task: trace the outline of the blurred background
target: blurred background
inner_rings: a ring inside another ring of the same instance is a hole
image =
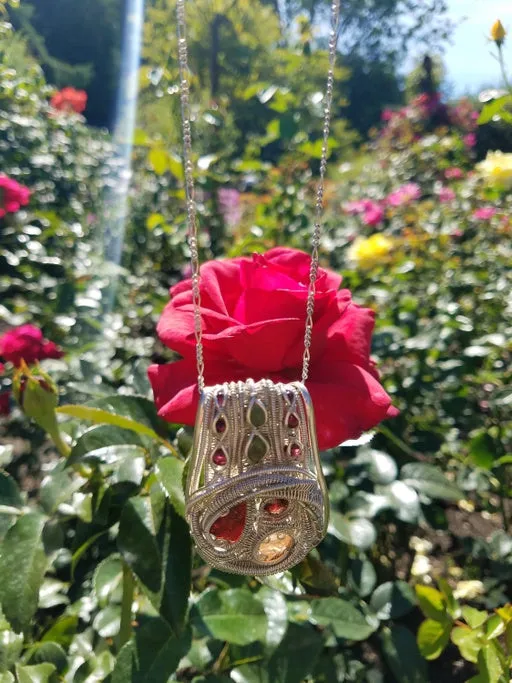
[[[172,284],[190,275],[185,219],[174,0],[0,0],[0,576],[25,576],[25,580],[0,582],[0,681],[169,681],[204,683],[397,682],[508,683],[512,651],[511,416],[512,246],[512,4],[499,0],[343,0],[326,189],[321,263],[341,273],[356,302],[377,312],[372,351],[385,388],[401,412],[367,438],[323,454],[332,510],[330,533],[315,553],[293,572],[265,584],[208,571],[196,558],[190,579],[188,534],[176,522],[175,561],[186,570],[168,576],[179,613],[162,655],[169,624],[158,611],[152,566],[161,581],[159,535],[142,508],[162,504],[152,484],[158,480],[179,512],[181,464],[168,481],[155,464],[163,441],[148,441],[148,429],[185,457],[191,434],[179,425],[164,426],[156,416],[147,377],[147,365],[176,358],[156,337],[155,328]],[[320,156],[329,17],[328,0],[196,0],[187,4],[201,259],[248,254],[283,245],[308,250]],[[90,438],[85,430],[93,413],[76,412],[62,425],[63,441],[48,439],[48,421],[29,421],[12,389],[23,360],[29,367],[39,361],[58,386],[62,402],[112,411],[143,425],[141,441],[127,443],[125,422],[112,422]],[[131,670],[119,653],[134,643],[148,655]],[[26,510],[45,520],[25,529]],[[72,468],[64,466],[69,443],[73,444]],[[148,556],[150,568],[133,560]]]

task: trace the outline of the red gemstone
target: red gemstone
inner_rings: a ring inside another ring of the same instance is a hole
[[[301,449],[299,445],[295,444],[294,444],[291,446],[290,453],[293,458],[299,458],[301,454]]]
[[[214,453],[212,459],[212,460],[215,465],[222,466],[226,464],[227,460],[227,459],[226,455],[222,449],[217,449]]]
[[[224,433],[226,430],[227,424],[226,426],[226,421],[221,417],[216,421],[215,425],[215,429],[217,433]]]
[[[210,529],[210,533],[217,538],[233,543],[237,542],[240,538],[244,529],[246,520],[247,506],[245,502],[243,502],[230,509],[227,514],[218,518],[212,525]]]
[[[283,511],[287,509],[288,505],[288,500],[284,499],[277,499],[277,498],[269,502],[264,505],[264,510],[268,513],[272,515],[280,515]]]
[[[289,415],[287,422],[288,427],[292,428],[296,428],[298,426],[299,422],[298,417],[293,413]]]

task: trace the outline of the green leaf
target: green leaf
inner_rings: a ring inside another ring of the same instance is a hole
[[[93,578],[93,584],[96,597],[100,606],[105,606],[108,602],[120,603],[122,596],[122,586],[123,570],[122,561],[120,557],[116,555],[111,555],[101,562],[96,569]]]
[[[22,634],[18,634],[7,628],[3,629],[0,625],[0,674],[9,670],[18,659],[23,647],[24,638]]]
[[[215,589],[210,589],[203,593],[192,609],[190,622],[204,634],[237,645],[247,645],[255,641],[265,641],[267,628],[267,618],[262,603],[246,589],[233,589],[222,591]]]
[[[457,486],[448,480],[438,467],[425,463],[408,463],[401,468],[401,480],[415,489],[419,492],[431,498],[457,501],[463,498],[463,494]]]
[[[61,674],[68,668],[68,662],[66,654],[63,648],[58,643],[52,642],[45,642],[41,643],[38,643],[31,648],[29,662],[34,664],[49,663],[53,664],[55,667],[57,672]]]
[[[15,679],[13,675],[9,672],[1,673],[0,671],[0,683],[15,683]]]
[[[287,631],[279,646],[272,655],[268,663],[268,674],[270,683],[299,683],[311,673],[324,645],[322,636],[308,624],[301,625],[289,624]]]
[[[158,592],[161,584],[161,556],[156,537],[158,529],[154,518],[150,499],[138,496],[127,501],[121,513],[117,543],[118,548],[123,558],[144,585],[152,592]]]
[[[339,540],[347,544],[352,545],[362,550],[365,550],[372,546],[376,539],[377,535],[375,527],[368,519],[349,519],[336,511],[331,512],[328,532]]]
[[[362,612],[349,602],[338,598],[328,598],[313,600],[311,604],[312,610],[312,617],[316,623],[327,626],[331,626],[337,637],[355,641],[365,640],[377,629],[377,623],[370,623]]]
[[[500,636],[505,632],[506,627],[504,622],[498,614],[493,614],[489,619],[486,624],[486,639],[491,640]]]
[[[107,605],[104,609],[100,610],[96,615],[93,622],[93,627],[102,638],[112,638],[119,633],[121,620],[121,609],[119,605]]]
[[[442,653],[450,641],[450,635],[452,624],[451,620],[447,620],[444,624],[438,621],[427,619],[420,626],[417,637],[417,641],[420,652],[423,657],[428,660],[433,660],[438,658]]]
[[[151,442],[145,437],[133,431],[110,425],[102,425],[92,427],[85,432],[77,439],[67,460],[67,465],[73,465],[81,461],[85,456],[101,458],[102,453],[106,453],[104,449],[119,445],[135,445],[143,448],[148,446]]]
[[[506,95],[494,100],[484,106],[478,120],[478,124],[481,125],[491,122],[496,115],[506,119],[511,115],[506,106],[512,106],[512,95]]]
[[[256,595],[257,599],[261,601],[263,605],[267,619],[268,624],[265,645],[267,654],[277,648],[282,640],[287,630],[288,624],[288,611],[286,601],[282,594],[267,587],[262,587]]]
[[[78,616],[65,614],[54,622],[41,639],[42,642],[55,642],[67,649],[76,634],[78,622]]]
[[[79,490],[86,480],[76,476],[72,476],[71,472],[64,470],[59,466],[42,480],[40,491],[40,500],[43,510],[50,515],[56,512],[58,508],[62,503],[66,502],[72,497],[73,493]]]
[[[157,439],[161,439],[154,430],[140,423],[128,418],[108,412],[99,408],[75,405],[66,405],[57,408],[57,412],[80,419],[92,421],[99,424],[108,424],[112,425]]]
[[[31,666],[22,666],[17,664],[15,668],[18,683],[48,683],[52,675],[55,671],[55,666],[49,662]]]
[[[467,623],[472,629],[476,629],[485,623],[488,617],[487,612],[475,609],[469,606],[462,606],[462,615],[464,619]]]
[[[148,230],[152,230],[160,225],[165,224],[165,218],[162,214],[158,213],[152,213],[147,217],[146,222],[146,226]]]
[[[483,634],[481,630],[473,630],[469,628],[457,627],[451,631],[451,641],[458,647],[463,658],[470,662],[477,663],[479,653],[483,644]]]
[[[183,486],[183,474],[185,462],[173,457],[164,457],[159,459],[157,466],[155,467],[155,471],[157,478],[177,513],[184,518],[185,516],[185,502]]]
[[[13,478],[5,472],[0,470],[0,506],[4,506],[5,510],[0,512],[0,542],[15,521],[17,516],[14,510],[22,508],[23,504],[23,499],[19,490],[18,486]],[[9,515],[8,510],[14,513]]]
[[[469,453],[470,459],[474,465],[483,469],[488,470],[492,469],[494,464],[495,450],[493,439],[491,437],[485,430],[483,430],[469,441]]]
[[[416,595],[420,608],[426,617],[437,621],[444,622],[446,617],[446,600],[441,592],[429,586],[419,585],[415,585]]]
[[[368,596],[374,589],[377,579],[375,568],[371,562],[366,559],[356,559],[351,562],[348,573],[348,582],[355,591],[362,597]]]
[[[400,626],[395,626],[391,628],[384,628],[380,635],[383,651],[386,661],[394,676],[393,680],[397,683],[429,683],[429,679],[425,662],[420,653],[413,634],[406,627]]]
[[[506,673],[503,668],[502,663],[498,654],[496,643],[489,643],[483,647],[478,656],[478,663],[481,672],[489,683],[499,683],[502,675]]]
[[[394,582],[387,582],[377,587],[371,598],[370,605],[380,620],[394,619],[403,616],[411,611],[416,606],[416,598],[413,590],[406,582],[400,581]]]
[[[168,153],[162,148],[158,147],[154,147],[149,150],[148,156],[148,161],[150,165],[154,171],[157,175],[163,175],[168,168]]]
[[[42,535],[45,522],[45,517],[35,513],[30,513],[19,518],[15,524],[8,531],[0,548],[0,602],[6,617],[17,632],[27,630],[37,609],[39,592],[44,576],[48,561],[45,554],[42,541]]]
[[[191,640],[191,634],[189,629],[178,638],[173,633],[168,624],[160,618],[143,616],[138,618],[141,624],[136,630],[132,640],[123,647],[118,655],[115,667],[112,673],[111,683],[167,683],[170,677],[175,671],[180,661],[190,648]]]
[[[160,590],[156,592],[147,591],[152,603],[176,634],[179,635],[183,629],[187,612],[191,581],[192,548],[188,524],[168,505],[167,507],[163,533],[159,541],[159,547],[162,559],[161,564],[161,577]]]

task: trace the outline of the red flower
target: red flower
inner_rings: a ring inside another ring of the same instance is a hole
[[[61,111],[81,113],[85,110],[87,103],[87,93],[83,90],[78,90],[72,87],[66,87],[52,96],[50,103],[54,109]]]
[[[10,330],[0,338],[0,356],[17,367],[19,367],[23,359],[28,366],[40,360],[61,358],[64,354],[62,350],[53,342],[44,340],[42,331],[38,328],[30,324],[26,324]]]
[[[263,255],[209,262],[201,267],[202,318],[206,384],[211,385],[227,381],[268,378],[277,381],[293,381],[300,378],[302,361],[306,302],[309,277],[310,257],[303,252],[286,248],[275,248]],[[373,311],[354,305],[349,290],[339,290],[341,276],[320,268],[317,281],[310,377],[307,385],[313,399],[320,449],[328,449],[359,435],[385,418],[398,414],[379,382],[377,373],[369,357],[374,318]],[[198,401],[196,381],[195,346],[191,281],[187,279],[171,288],[172,299],[163,312],[157,329],[160,340],[184,358],[170,364],[150,367],[149,374],[159,414],[169,421],[193,425]]]
[[[7,213],[16,213],[21,207],[26,205],[29,203],[30,195],[30,190],[16,181],[3,174],[0,174],[0,218],[4,217]]]

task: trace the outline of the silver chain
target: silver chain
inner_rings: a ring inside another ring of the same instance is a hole
[[[192,273],[192,283],[198,388],[201,394],[205,386],[204,377],[204,360],[202,339],[200,277],[200,267],[198,249],[197,226],[194,179],[194,167],[192,159],[192,148],[189,73],[185,13],[185,0],[177,0],[178,59],[179,65],[183,152],[187,213],[188,240]],[[334,74],[340,18],[340,0],[331,0],[331,26],[329,38],[329,62],[326,88],[324,100],[323,139],[320,167],[320,175],[316,192],[314,227],[311,243],[311,264],[307,299],[302,376],[302,382],[306,383],[309,373],[316,283],[319,265],[319,250],[323,211],[324,183],[327,164],[328,145],[334,84]]]

